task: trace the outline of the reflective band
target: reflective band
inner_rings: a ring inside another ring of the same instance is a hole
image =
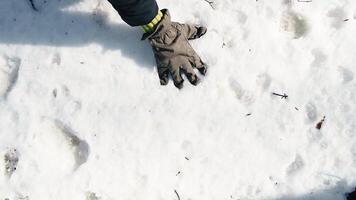
[[[155,26],[158,24],[163,16],[163,14],[160,10],[153,20],[149,23],[145,25],[140,26],[143,28],[143,29],[145,33],[148,32],[153,31]]]

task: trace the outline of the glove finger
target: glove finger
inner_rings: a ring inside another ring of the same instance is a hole
[[[196,27],[197,30],[195,36],[190,39],[195,39],[199,38],[204,35],[206,34],[207,30],[207,28],[205,27]]]
[[[200,81],[200,79],[199,79],[194,71],[194,70],[191,64],[187,61],[183,66],[183,71],[186,76],[191,84],[196,86]]]
[[[203,64],[196,66],[196,67],[201,74],[205,76],[207,72],[207,65],[206,67],[205,63],[201,63]]]
[[[160,81],[160,84],[163,85],[167,85],[169,81],[169,71],[168,67],[158,67],[157,70],[158,68],[158,73]]]
[[[204,35],[207,31],[207,28],[202,26],[198,26],[187,24],[182,24],[174,22],[171,24],[177,29],[183,33],[185,37],[189,40],[191,40],[199,38]]]
[[[183,83],[184,81],[180,73],[180,67],[172,67],[174,66],[170,67],[170,72],[175,86],[179,89],[181,89],[183,87]]]
[[[192,65],[193,66],[198,69],[198,70],[201,74],[205,76],[207,72],[207,68],[206,65],[196,53],[194,52],[190,58],[189,61]]]

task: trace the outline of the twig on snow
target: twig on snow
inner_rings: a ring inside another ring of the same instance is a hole
[[[34,11],[38,11],[38,10],[35,5],[33,1],[34,0],[29,0],[30,3],[32,8]]]
[[[178,198],[178,200],[180,200],[180,197],[177,191],[175,189],[174,191]]]
[[[215,10],[214,5],[214,1],[204,0],[205,2],[210,3],[208,4],[212,7],[211,8]]]
[[[308,3],[312,2],[312,0],[298,0],[298,2]]]
[[[321,121],[317,123],[316,128],[316,129],[320,130],[321,129],[326,117],[324,116],[322,120]]]
[[[283,95],[276,93],[273,92],[272,94],[276,96],[280,96],[283,100],[283,98],[286,99],[288,98],[288,95],[284,93]]]

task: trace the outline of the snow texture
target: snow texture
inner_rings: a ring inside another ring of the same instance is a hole
[[[141,28],[127,26],[106,0],[33,0],[36,9],[33,9],[29,0],[18,1],[2,0],[0,4],[0,199],[19,200],[119,200],[167,200],[179,198],[185,200],[345,200],[344,194],[356,187],[356,38],[356,0],[346,0],[214,0],[157,0],[160,7],[169,9],[173,20],[207,26],[209,31],[203,38],[190,42],[209,67],[208,74],[197,87],[191,86],[186,80],[184,90],[177,90],[172,83],[165,87],[160,86],[151,47],[147,41],[140,41]],[[326,116],[320,130],[315,127]],[[271,93],[288,94],[286,99]]]

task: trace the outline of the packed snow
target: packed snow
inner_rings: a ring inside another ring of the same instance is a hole
[[[168,8],[174,21],[208,26],[208,32],[203,38],[190,42],[209,67],[208,74],[196,88],[186,81],[183,90],[176,89],[171,81],[167,87],[160,86],[152,51],[148,41],[141,41],[142,29],[126,25],[106,0],[33,0],[36,10],[32,8],[29,0],[1,0],[0,5],[0,199],[19,200],[115,200],[119,199],[138,200],[342,200],[356,185],[356,0],[158,0],[159,8]]]

